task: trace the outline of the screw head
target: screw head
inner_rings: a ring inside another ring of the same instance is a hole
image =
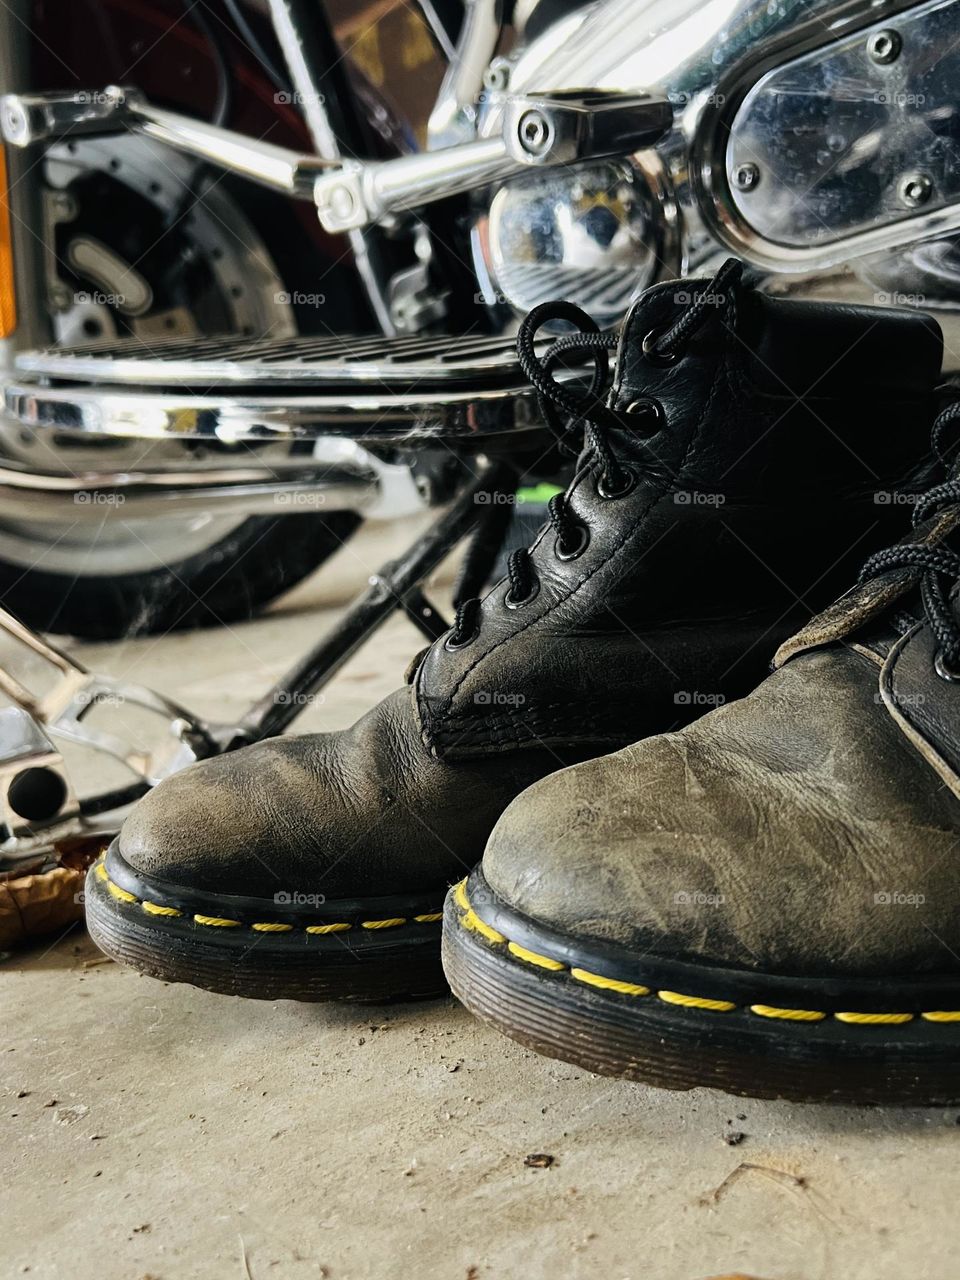
[[[918,208],[924,204],[930,199],[933,189],[932,181],[928,175],[920,173],[913,173],[903,176],[898,185],[898,196],[902,204],[909,208]]]
[[[553,131],[549,121],[541,111],[534,109],[523,112],[518,125],[518,134],[520,143],[524,150],[533,155],[540,155],[548,149],[552,139]]]
[[[740,191],[748,191],[756,187],[760,179],[760,171],[758,165],[750,161],[736,166],[732,176],[734,187]]]
[[[892,63],[900,54],[902,47],[902,38],[896,30],[890,29],[885,29],[872,34],[867,42],[867,52],[872,61],[881,65]]]

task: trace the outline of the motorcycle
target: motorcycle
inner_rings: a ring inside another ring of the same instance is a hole
[[[0,431],[0,596],[31,625],[97,638],[247,615],[318,565],[369,513],[409,511],[450,497],[454,455],[530,431],[533,418],[509,342],[517,317],[547,297],[567,296],[605,325],[616,324],[637,292],[661,279],[706,270],[733,250],[768,278],[768,287],[823,294],[852,286],[868,299],[953,308],[958,285],[957,6],[949,0],[593,0],[423,1],[424,22],[446,67],[421,148],[337,43],[329,18],[313,0],[183,6],[166,0],[120,0],[61,8],[49,2],[32,12],[12,4],[0,21],[0,112],[7,162],[4,373],[6,412]]]
[[[85,708],[104,699],[103,686],[28,632],[31,627],[99,637],[245,616],[314,568],[367,517],[444,507],[433,528],[386,566],[337,628],[235,726],[210,726],[161,701],[176,747],[157,758],[125,751],[141,789],[184,761],[286,729],[302,702],[394,608],[404,609],[430,639],[445,625],[422,591],[423,578],[457,541],[473,533],[457,594],[470,594],[490,575],[506,530],[504,495],[524,476],[553,480],[563,469],[512,350],[517,319],[542,300],[563,296],[614,327],[639,292],[664,279],[707,273],[733,251],[773,290],[938,310],[951,346],[960,287],[960,91],[960,5],[945,0],[420,0],[421,23],[445,68],[419,146],[413,130],[344,50],[329,16],[315,0],[220,0],[179,8],[164,0],[112,0],[60,9],[12,0],[0,17],[0,123],[7,169],[0,229],[0,299],[5,415],[0,423],[0,597],[28,625],[15,635],[41,651],[62,678],[61,695],[43,706],[7,677],[5,687],[45,730],[81,741]],[[0,800],[12,840],[25,824],[8,791],[23,771],[25,729],[0,764]],[[54,825],[77,808],[65,782],[57,804],[20,800]],[[53,745],[34,742],[32,757],[54,761]]]

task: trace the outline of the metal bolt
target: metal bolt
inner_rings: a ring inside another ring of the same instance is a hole
[[[338,220],[344,221],[353,216],[356,204],[353,193],[348,186],[342,185],[334,188],[329,197],[329,206],[332,212]]]
[[[881,65],[889,64],[896,60],[902,50],[902,39],[899,33],[892,29],[886,29],[874,33],[867,42],[867,52],[872,61]]]
[[[738,165],[733,172],[733,183],[736,189],[743,192],[751,190],[757,185],[760,179],[760,171],[758,165],[751,162],[747,162]]]
[[[922,206],[930,199],[933,189],[932,181],[928,175],[920,173],[914,173],[903,176],[898,185],[898,196],[902,204],[909,208],[916,208]]]
[[[76,202],[71,195],[64,191],[59,191],[51,194],[51,205],[54,213],[60,220],[71,220],[76,216],[77,210]]]
[[[522,147],[531,155],[539,155],[548,149],[552,139],[552,128],[548,120],[542,112],[534,109],[525,112],[521,117],[518,128],[519,139]]]
[[[3,133],[11,143],[18,144],[29,139],[29,125],[26,113],[19,104],[9,103],[5,106],[3,118]]]
[[[510,74],[510,63],[504,58],[495,58],[484,73],[483,79],[485,87],[490,91],[499,92],[505,91],[508,87]]]

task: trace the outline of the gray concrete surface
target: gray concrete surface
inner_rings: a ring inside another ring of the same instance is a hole
[[[403,1007],[351,1009],[229,999],[144,978],[103,960],[78,926],[56,942],[11,956],[0,967],[0,1279],[56,1280],[494,1280],[693,1280],[737,1274],[767,1280],[951,1280],[960,1273],[957,1187],[958,1112],[831,1109],[744,1101],[705,1091],[674,1095],[598,1078],[528,1053],[474,1022],[453,1000]],[[263,689],[335,614],[326,606],[331,579],[307,585],[268,618],[218,632],[77,649],[86,662],[158,687],[206,713],[225,716]],[[324,700],[306,709],[303,727],[345,724],[394,686],[419,639],[400,619],[348,666]],[[376,556],[368,544],[354,550],[341,579],[349,585]],[[526,1167],[533,1152],[554,1157],[549,1168]]]

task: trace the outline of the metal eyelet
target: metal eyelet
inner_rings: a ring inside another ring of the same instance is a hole
[[[504,596],[503,601],[506,608],[513,610],[519,609],[524,607],[533,601],[539,593],[541,584],[538,578],[534,577],[529,591],[526,596],[520,599],[514,599],[509,588]]]
[[[628,466],[622,466],[624,481],[620,488],[615,490],[609,488],[605,483],[605,477],[601,474],[596,480],[596,490],[599,497],[604,500],[616,500],[627,496],[635,487],[638,481],[638,476],[634,469]]]
[[[643,355],[654,365],[665,366],[674,363],[679,357],[679,352],[660,352],[656,350],[656,343],[664,331],[663,329],[653,329],[647,333],[642,342],[641,347]]]
[[[590,537],[589,528],[585,525],[581,524],[577,526],[578,532],[576,545],[568,549],[564,549],[561,545],[561,540],[558,535],[554,545],[554,552],[558,560],[565,562],[574,560],[580,556],[589,544]]]
[[[960,683],[960,671],[956,671],[949,667],[944,659],[942,651],[938,650],[934,665],[937,676],[943,680],[952,683]]]
[[[454,643],[452,635],[448,636],[444,642],[444,648],[449,652],[456,652],[465,648],[472,644],[479,637],[480,629],[478,625],[470,635],[459,642]]]

